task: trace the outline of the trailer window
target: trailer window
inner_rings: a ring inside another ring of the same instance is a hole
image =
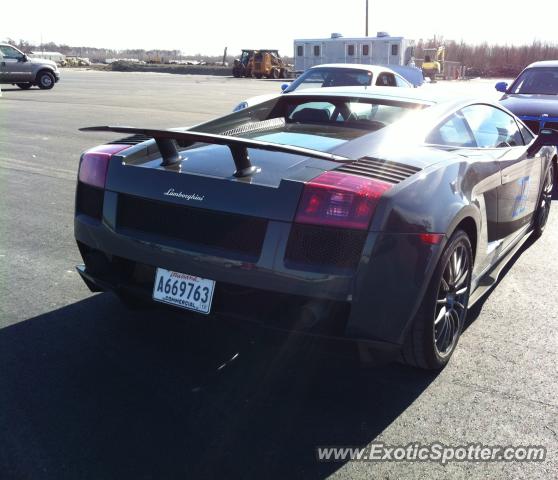
[[[362,55],[365,56],[369,56],[369,45],[366,44],[362,46]]]
[[[391,55],[393,56],[397,56],[399,53],[399,45],[395,44],[392,44],[391,47]]]
[[[321,50],[319,45],[315,45],[313,48],[314,52],[314,56],[319,57],[321,55],[320,50]]]
[[[300,46],[297,46],[297,56],[303,56],[304,54],[304,47],[302,45],[298,45]]]
[[[355,54],[355,45],[351,45],[353,44],[347,46],[347,52],[348,56],[354,56]]]

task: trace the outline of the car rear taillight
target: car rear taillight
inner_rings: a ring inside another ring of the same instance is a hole
[[[306,184],[298,207],[295,222],[300,223],[366,230],[369,225],[381,195],[392,187],[392,184],[382,181],[334,171],[329,171],[318,176]]]
[[[108,144],[99,146],[89,150],[82,155],[78,177],[79,181],[98,188],[104,188],[110,159],[115,154],[125,149],[130,147],[130,145],[116,144]]]

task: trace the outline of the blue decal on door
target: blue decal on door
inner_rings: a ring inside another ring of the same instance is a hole
[[[521,194],[515,197],[515,201],[514,206],[512,213],[512,219],[520,215],[525,211],[527,204],[529,187],[530,181],[530,177],[526,176],[518,180],[518,183],[521,189]]]

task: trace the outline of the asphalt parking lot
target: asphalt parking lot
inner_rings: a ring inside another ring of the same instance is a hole
[[[24,479],[325,478],[411,479],[428,478],[558,478],[558,259],[558,203],[554,206],[545,235],[537,242],[527,242],[488,297],[471,311],[460,345],[448,367],[438,375],[394,365],[362,367],[355,356],[329,351],[312,339],[280,338],[229,321],[159,310],[129,311],[111,294],[91,294],[73,270],[80,258],[73,239],[73,198],[79,153],[88,147],[114,138],[113,134],[87,134],[76,131],[81,126],[109,124],[160,127],[191,125],[227,112],[243,98],[280,89],[277,82],[215,77],[76,71],[62,71],[62,80],[52,91],[22,90],[3,85],[0,101],[0,375],[0,479]],[[316,445],[367,446],[371,441],[404,446],[410,443],[458,445],[541,445],[547,448],[547,461],[535,463],[476,463],[344,462],[318,463],[315,458]],[[427,86],[493,95],[492,82],[479,82]]]

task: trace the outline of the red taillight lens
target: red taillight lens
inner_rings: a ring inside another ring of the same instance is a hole
[[[113,145],[102,145],[89,150],[84,153],[81,160],[78,177],[79,181],[92,186],[104,189],[105,185],[108,167],[111,156],[129,147],[130,145],[115,144]]]
[[[443,234],[433,233],[421,233],[423,234],[419,234],[419,237],[422,242],[423,243],[429,245],[437,245],[440,243],[444,236]]]
[[[295,221],[301,223],[324,225],[355,229],[367,229],[376,208],[378,201],[382,194],[391,188],[392,184],[382,181],[334,171],[329,171],[320,175],[306,184],[298,208]]]

